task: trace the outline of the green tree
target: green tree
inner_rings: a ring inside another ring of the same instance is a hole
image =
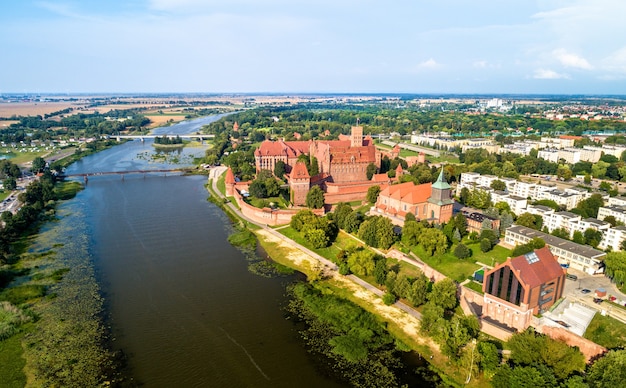
[[[422,232],[418,238],[419,243],[422,245],[426,253],[431,256],[435,254],[439,255],[445,253],[448,248],[448,240],[444,233],[440,230],[435,228],[425,228]]]
[[[373,273],[376,265],[374,258],[375,254],[371,251],[363,249],[355,252],[351,254],[348,258],[348,264],[352,273],[361,276],[367,276]]]
[[[306,240],[313,245],[314,248],[319,249],[328,246],[329,242],[329,238],[323,229],[318,229],[313,225],[305,225],[302,232]]]
[[[280,185],[277,180],[273,177],[268,177],[264,182],[266,192],[268,197],[276,197],[281,194],[280,193]]]
[[[358,212],[354,211],[353,210],[346,218],[344,224],[344,230],[349,233],[352,233],[358,231],[362,221],[362,214]]]
[[[523,226],[537,230],[539,230],[542,228],[538,225],[537,224],[537,220],[534,214],[528,213],[524,213],[519,216],[515,222],[518,225]]]
[[[446,322],[444,318],[445,311],[444,308],[436,303],[430,301],[425,304],[422,313],[422,318],[420,322],[420,331],[424,333],[432,335],[435,331],[437,327],[441,327],[446,325]]]
[[[491,372],[495,372],[498,367],[500,363],[500,357],[496,345],[490,342],[478,342],[477,349],[480,355],[480,368],[485,371]]]
[[[375,266],[373,275],[377,284],[381,285],[385,284],[389,270],[388,267],[386,257],[377,255],[375,262]]]
[[[7,190],[11,191],[16,189],[17,187],[17,182],[15,178],[11,176],[9,176],[3,180],[3,186],[5,190]]]
[[[319,186],[313,186],[306,195],[306,199],[305,203],[307,207],[315,209],[323,208],[324,204],[324,193]]]
[[[496,179],[491,182],[490,186],[493,190],[500,191],[505,191],[506,189],[506,185],[503,181]]]
[[[463,259],[467,258],[471,256],[471,251],[467,246],[462,243],[460,243],[455,247],[454,251],[454,255],[459,259]]]
[[[404,221],[406,222],[409,221],[416,221],[416,218],[414,214],[409,212],[409,213],[406,214],[405,217]]]
[[[376,203],[377,200],[381,190],[380,186],[376,185],[368,188],[367,194],[366,197],[367,201],[372,204]]]
[[[578,244],[580,244],[584,245],[585,243],[585,238],[582,232],[578,231],[574,231],[572,238],[572,241]]]
[[[303,229],[304,225],[310,224],[312,223],[316,223],[317,216],[307,209],[300,211],[293,216],[290,222],[290,226],[295,230],[299,232]]]
[[[335,221],[340,229],[345,229],[346,224],[346,220],[349,214],[353,212],[352,207],[348,204],[344,202],[340,202],[342,203],[337,204],[335,208],[333,214],[334,212]]]
[[[31,170],[36,173],[39,172],[43,171],[46,166],[46,161],[41,157],[35,157],[32,163],[32,167]]]
[[[602,239],[603,235],[600,231],[591,228],[587,228],[583,233],[583,235],[585,239],[585,243],[593,247],[597,247]]]
[[[366,169],[366,174],[367,180],[371,180],[373,176],[377,171],[377,168],[375,164],[373,163],[369,163]]]
[[[425,274],[421,272],[416,278],[411,285],[411,288],[407,297],[407,299],[415,308],[425,303],[427,299],[428,291],[430,282],[428,278],[424,275]]]
[[[480,240],[480,247],[481,251],[485,253],[491,250],[492,249],[492,245],[488,238],[484,238]]]
[[[622,251],[616,251],[608,253],[604,260],[606,275],[608,277],[620,287],[626,282],[626,252]]]
[[[402,229],[402,238],[401,236],[402,243],[408,247],[418,245],[418,238],[421,234],[424,228],[422,224],[415,221],[405,221],[404,225]]]
[[[274,169],[274,175],[280,179],[282,179],[286,172],[286,167],[285,163],[281,160],[277,160],[279,161],[276,161]]]
[[[438,282],[434,283],[432,290],[429,294],[428,297],[429,302],[441,307],[446,310],[450,310],[456,307],[457,303],[456,292],[457,294],[457,285],[451,278],[446,278]]]
[[[587,377],[587,381],[592,388],[613,388],[621,386],[626,380],[626,350],[612,350],[594,362],[590,368]]]

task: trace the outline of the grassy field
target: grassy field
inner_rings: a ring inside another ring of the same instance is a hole
[[[588,327],[583,337],[609,349],[622,348],[626,346],[626,334],[625,325],[616,319],[596,313]]]
[[[464,243],[472,250],[473,254],[471,257],[463,260],[456,258],[453,253],[454,246],[447,252],[441,255],[428,256],[421,246],[411,247],[411,251],[427,264],[443,274],[455,280],[460,282],[472,276],[475,270],[482,268],[475,262],[480,262],[487,265],[504,262],[510,254],[510,250],[496,245],[491,251],[484,253],[480,250],[479,243],[475,242],[470,243],[465,240]]]
[[[50,152],[45,150],[36,151],[16,152],[10,148],[0,148],[0,154],[5,154],[9,156],[11,162],[19,165],[24,165],[25,163],[32,162],[37,156],[42,157]]]
[[[279,230],[280,233],[322,256],[335,263],[337,263],[337,255],[342,250],[352,248],[360,245],[358,242],[341,230],[334,243],[328,247],[319,249],[314,249],[301,235],[301,234],[290,227],[286,227]]]

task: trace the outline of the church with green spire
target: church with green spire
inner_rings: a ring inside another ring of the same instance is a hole
[[[408,182],[396,184],[382,185],[380,194],[375,205],[375,211],[380,214],[389,217],[395,224],[402,225],[407,214],[412,213],[417,220],[424,220],[438,224],[442,224],[447,222],[452,218],[454,201],[452,199],[451,188],[445,179],[443,168],[435,183],[427,183],[416,185],[412,182]]]

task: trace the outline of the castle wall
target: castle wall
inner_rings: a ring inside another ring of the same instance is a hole
[[[293,216],[303,209],[280,209],[274,210],[267,208],[260,209],[246,203],[240,193],[236,189],[233,196],[234,197],[241,210],[242,214],[247,218],[255,222],[272,226],[279,225],[288,224]],[[310,209],[313,213],[319,216],[324,216],[324,208],[321,209]]]

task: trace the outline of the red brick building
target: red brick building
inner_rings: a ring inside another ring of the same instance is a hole
[[[450,220],[452,216],[453,206],[451,195],[450,185],[443,178],[443,169],[436,182],[416,185],[412,182],[407,182],[399,184],[385,186],[380,193],[375,206],[377,212],[389,217],[398,224],[403,224],[405,216],[409,213],[413,213],[418,220],[426,220],[437,223],[444,223]]]
[[[484,274],[483,287],[484,296],[483,311],[483,318],[489,318],[515,329],[522,331],[530,325],[533,315],[541,313],[550,308],[562,295],[565,282],[566,271],[559,264],[547,246],[533,252],[514,258],[510,258]]]

